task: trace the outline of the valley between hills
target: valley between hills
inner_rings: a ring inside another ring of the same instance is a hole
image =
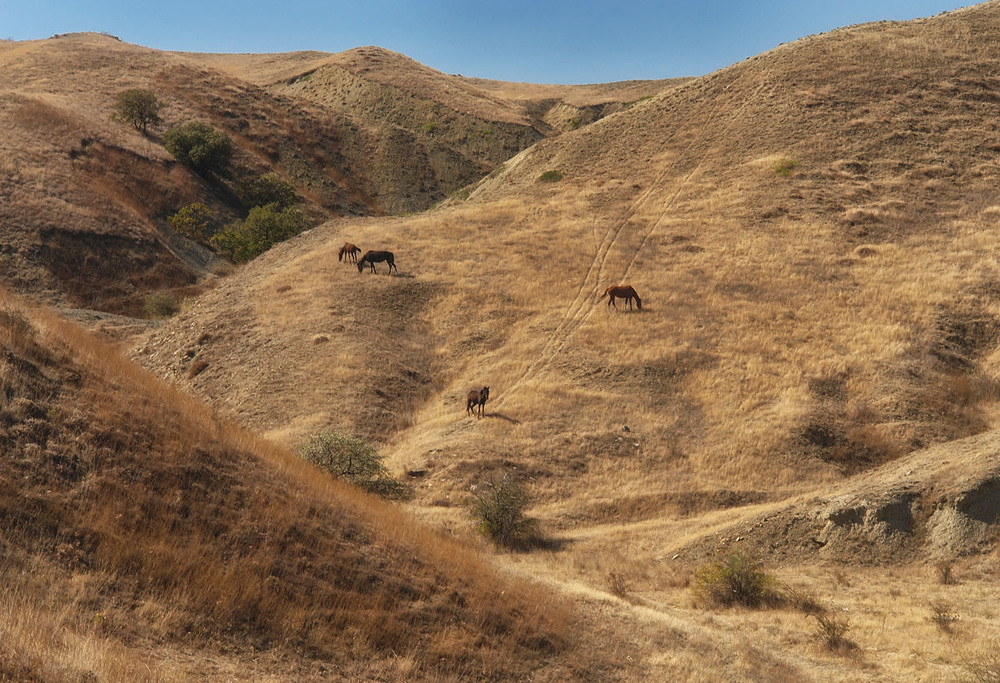
[[[261,55],[166,53],[91,33],[0,44],[0,167],[2,402],[0,677],[15,680],[870,680],[994,680],[1000,663],[1000,548],[1000,123],[1000,3],[994,1],[927,19],[859,25],[805,37],[703,77],[578,86],[501,83],[444,74],[382,48]],[[298,209],[316,225],[241,265],[173,229],[167,218],[187,204],[204,202],[224,223],[244,216],[237,180],[272,173],[295,188]],[[373,444],[408,495],[388,502],[331,477],[294,454],[313,436],[333,431]],[[469,504],[505,476],[523,483],[537,527],[532,543],[513,550],[493,546],[476,531]],[[197,173],[167,153],[162,131],[191,119],[207,121],[234,141],[231,177]],[[776,597],[764,605],[720,607],[705,597],[706,567],[724,556],[758,560]],[[116,92],[147,87],[163,102],[162,124],[146,135],[109,117]],[[343,244],[393,252],[398,272],[369,272],[337,257]],[[642,308],[610,307],[601,293],[619,282],[635,286]],[[482,419],[466,412],[468,392],[489,386]],[[177,302],[169,317],[147,313],[153,294]]]

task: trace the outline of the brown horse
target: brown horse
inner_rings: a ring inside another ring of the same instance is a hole
[[[489,397],[489,387],[485,386],[480,390],[474,390],[469,393],[467,399],[467,414],[475,414],[478,406],[478,417],[483,417],[486,402]]]
[[[615,298],[622,298],[626,300],[626,306],[631,308],[633,300],[640,311],[642,308],[642,303],[640,298],[634,288],[630,285],[609,286],[601,298],[608,297],[608,308],[613,306],[617,311],[617,306],[615,302]]]
[[[379,251],[367,250],[358,262],[357,265],[359,273],[363,271],[363,265],[367,262],[370,268],[370,272],[377,273],[374,263],[378,262],[388,262],[390,275],[394,268],[398,275],[398,268],[395,266],[393,253],[388,251]]]
[[[357,263],[357,255],[361,252],[360,248],[353,244],[349,243],[345,243],[340,249],[338,255],[338,261],[342,261],[346,258],[350,263]]]

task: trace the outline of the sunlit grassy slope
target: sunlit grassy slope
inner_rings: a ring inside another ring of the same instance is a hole
[[[589,126],[538,143],[435,210],[406,218],[337,219],[277,247],[227,279],[129,352],[140,363],[206,401],[218,412],[200,417],[208,431],[231,430],[227,417],[285,447],[332,428],[373,440],[415,492],[403,511],[367,503],[350,519],[392,519],[374,529],[403,527],[410,513],[465,544],[475,544],[465,502],[490,474],[514,473],[529,485],[548,546],[529,554],[489,556],[504,572],[546,583],[553,593],[525,593],[542,610],[507,608],[514,640],[472,636],[489,619],[448,592],[457,632],[390,627],[364,602],[362,623],[399,638],[407,654],[360,635],[361,653],[323,652],[308,662],[337,661],[346,676],[368,655],[385,677],[493,672],[498,676],[573,673],[600,678],[803,680],[934,680],[965,675],[996,646],[996,439],[1000,273],[995,260],[1000,201],[994,109],[1000,97],[1000,5],[994,2],[927,20],[853,27],[803,39],[631,105]],[[794,610],[712,612],[691,601],[691,573],[720,548],[762,552],[783,582],[851,620],[855,655],[841,656],[815,645],[815,621]],[[426,557],[460,567],[458,546],[432,536],[397,573],[379,574],[418,588],[384,604],[418,624],[436,604]],[[272,639],[306,622],[263,619],[242,599],[198,594],[175,602],[201,619]],[[258,495],[287,496],[290,481],[315,481],[273,446],[245,462],[278,479],[248,490],[224,478],[216,511],[225,519]],[[335,258],[344,241],[395,252],[399,275],[363,273]],[[296,500],[324,530],[330,523],[328,483],[314,483]],[[563,604],[596,629],[580,635],[595,657],[576,668]],[[625,281],[642,295],[642,312],[608,310],[600,292]],[[951,639],[930,620],[932,599],[963,618],[965,640]],[[388,531],[372,532],[360,522],[365,564],[398,546]],[[484,420],[465,415],[466,392],[487,384],[492,389]],[[95,556],[117,572],[152,561],[117,552]],[[961,582],[957,591],[933,574],[939,562],[953,563]],[[193,438],[184,458],[208,448],[193,428],[166,420]],[[232,540],[221,556],[242,568],[241,540]],[[143,430],[115,430],[126,445],[142,441]],[[163,591],[185,573],[168,564]],[[127,398],[106,415],[138,411]],[[480,589],[504,606],[510,594]],[[347,648],[349,635],[334,629],[333,641]],[[10,666],[32,666],[29,652]]]
[[[472,189],[470,198],[409,219],[334,222],[265,256],[168,325],[137,354],[249,424],[290,444],[321,428],[336,427],[383,441],[397,465],[435,471],[429,501],[458,496],[479,473],[516,465],[533,477],[557,519],[587,519],[596,499],[627,516],[669,510],[678,492],[732,490],[751,498],[839,478],[929,444],[981,431],[994,424],[998,274],[993,243],[1000,213],[990,74],[1000,59],[990,27],[999,10],[990,5],[912,24],[871,24],[804,39],[676,88],[576,132],[536,144]],[[396,251],[401,277],[362,275],[334,258],[342,241]],[[642,313],[611,312],[598,298],[607,285],[627,281],[644,297]],[[490,420],[466,420],[463,400],[469,387],[491,385]],[[205,358],[210,368],[191,380],[185,375],[193,357]],[[539,181],[551,169],[563,174],[557,182]]]
[[[340,483],[158,381],[76,327],[4,295],[0,305],[3,458],[0,462],[0,506],[3,589],[0,593],[0,676],[14,680],[74,680],[90,674],[102,680],[177,680],[195,678],[315,677],[382,679],[540,676],[557,679],[577,676],[597,660],[575,657],[568,606],[542,589],[499,575],[468,549],[413,522],[402,511]],[[613,657],[600,665],[614,667]]]

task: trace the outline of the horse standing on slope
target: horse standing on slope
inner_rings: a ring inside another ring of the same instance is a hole
[[[367,250],[358,262],[357,265],[359,273],[363,271],[364,264],[368,263],[371,273],[377,273],[374,263],[378,262],[387,262],[390,274],[395,269],[398,276],[398,268],[395,266],[393,253],[388,251],[379,251]]]
[[[608,297],[608,308],[613,306],[617,311],[617,306],[615,302],[615,298],[622,298],[626,300],[626,306],[631,309],[633,298],[638,309],[642,310],[642,303],[640,298],[634,288],[630,285],[609,286],[601,298]]]
[[[485,404],[489,397],[489,387],[485,386],[480,390],[474,390],[469,393],[467,399],[467,414],[476,414],[476,409],[478,406],[478,417],[484,417]]]
[[[340,249],[338,255],[338,261],[342,261],[346,258],[350,263],[357,263],[357,257],[361,250],[356,245],[349,243],[345,243]]]

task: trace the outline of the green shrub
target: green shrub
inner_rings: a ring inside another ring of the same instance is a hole
[[[774,162],[772,168],[777,174],[783,177],[787,177],[791,175],[794,169],[798,166],[798,162],[790,159],[783,158]]]
[[[210,228],[218,213],[203,203],[192,203],[183,207],[167,219],[172,228],[178,232],[192,239],[204,241],[209,240]]]
[[[144,301],[143,311],[145,316],[150,319],[163,319],[171,317],[178,312],[180,308],[173,294],[167,291],[161,290],[147,294]]]
[[[387,498],[403,498],[407,493],[406,485],[392,478],[382,462],[382,457],[373,444],[358,438],[331,431],[316,435],[296,448],[297,455],[307,461],[339,478],[343,478],[368,491]]]
[[[211,237],[210,243],[216,249],[238,263],[242,263],[252,260],[269,249],[275,244],[288,239],[312,227],[315,223],[312,219],[292,208],[281,210],[277,204],[270,204],[252,209],[246,219],[235,221]]]
[[[279,209],[288,209],[300,200],[294,186],[284,180],[277,173],[267,173],[253,181],[240,183],[237,188],[237,193],[244,206],[248,209],[275,203]]]
[[[557,182],[563,179],[564,175],[561,171],[557,170],[550,170],[541,174],[538,179],[539,182]]]
[[[154,92],[146,89],[136,88],[119,92],[114,102],[112,119],[120,122],[132,124],[138,131],[145,135],[149,125],[156,125],[160,123],[159,113],[161,105]]]
[[[761,570],[762,563],[738,551],[720,558],[700,568],[696,573],[694,591],[709,604],[724,606],[740,605],[752,608],[758,608],[773,605],[781,601],[781,596],[777,588],[777,579]]]
[[[526,487],[510,475],[504,475],[499,482],[493,479],[489,480],[475,492],[470,513],[478,525],[478,530],[497,544],[510,548],[526,546],[537,540],[537,520],[525,516],[525,512],[531,501],[531,497]]]
[[[233,151],[232,142],[228,135],[203,122],[193,121],[169,129],[164,135],[164,144],[168,152],[181,162],[198,171],[220,175],[227,175]]]

